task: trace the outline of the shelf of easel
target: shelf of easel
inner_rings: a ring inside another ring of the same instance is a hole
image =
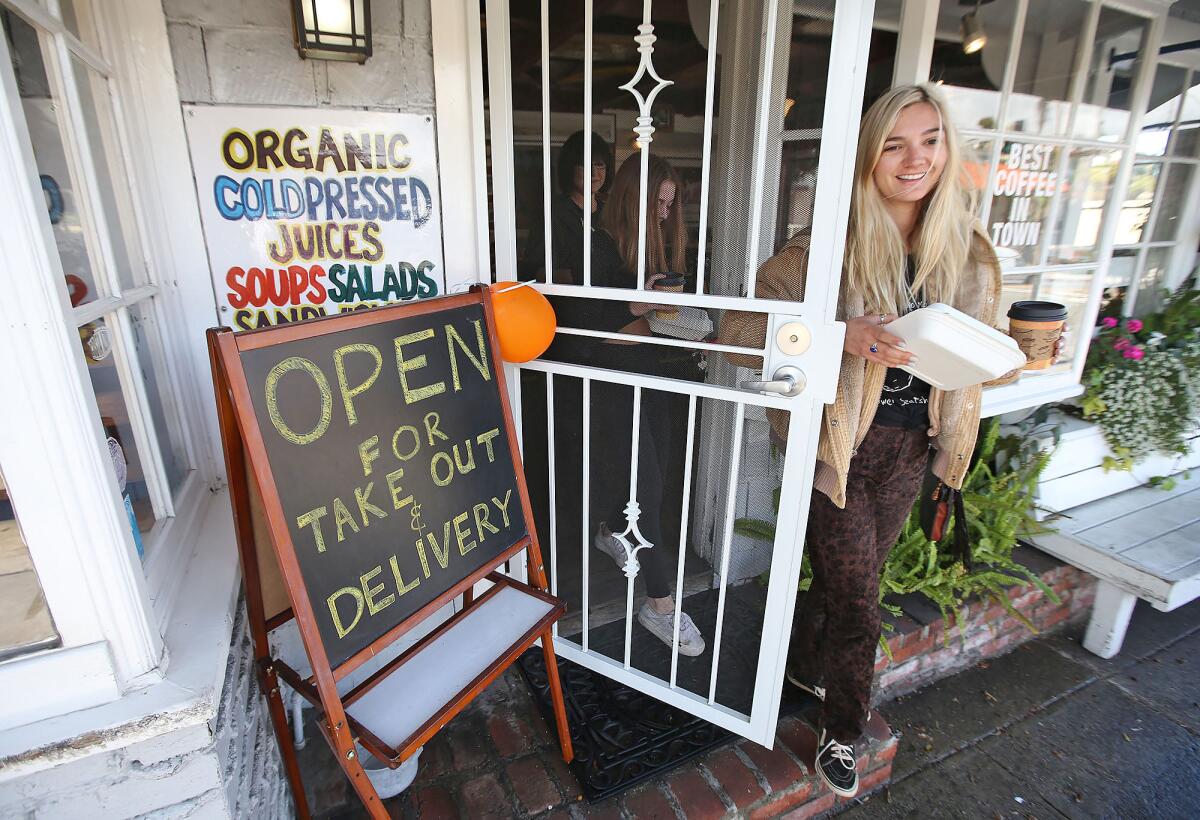
[[[477,599],[343,696],[350,729],[359,743],[392,769],[398,767],[496,678],[517,657],[528,648],[564,613],[565,605],[547,593],[494,572],[486,577],[495,584]],[[306,679],[277,659],[273,662],[280,678],[320,710],[321,703],[312,678]],[[497,646],[509,647],[498,658],[495,652]],[[436,689],[429,682],[439,680],[444,688]]]

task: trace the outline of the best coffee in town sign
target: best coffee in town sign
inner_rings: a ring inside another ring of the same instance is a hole
[[[214,286],[222,322],[239,331],[444,294],[445,287],[434,127],[429,117],[417,114],[230,106],[187,106],[185,120]]]

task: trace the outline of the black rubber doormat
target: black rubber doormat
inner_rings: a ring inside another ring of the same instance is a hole
[[[695,757],[735,739],[732,733],[560,657],[558,663],[575,754],[571,769],[587,801],[599,801],[668,772]],[[723,648],[718,673],[718,702],[748,714],[757,664],[758,640],[746,640],[748,631],[757,634],[762,612],[754,604],[762,591],[751,589],[740,595],[730,595],[726,608],[725,636],[741,634],[740,651]],[[517,665],[533,692],[548,728],[555,726],[542,650],[534,647],[523,654]],[[644,671],[664,678],[657,667],[670,663],[666,647],[635,623],[630,659]],[[706,637],[714,634],[716,591],[690,596],[684,604]],[[589,647],[614,657],[618,645],[623,648],[624,620],[590,630]],[[678,683],[694,691],[706,691],[696,687],[709,680],[711,659],[680,659]],[[792,714],[805,706],[808,700],[786,685],[781,714]]]

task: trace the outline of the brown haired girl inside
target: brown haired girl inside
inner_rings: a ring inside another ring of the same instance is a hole
[[[879,586],[881,568],[914,503],[932,453],[934,472],[949,486],[961,488],[977,435],[982,385],[944,393],[898,368],[916,360],[886,326],[899,315],[934,302],[946,303],[990,325],[995,323],[1001,278],[995,250],[975,220],[974,196],[964,171],[960,143],[940,94],[929,86],[901,86],[888,91],[868,109],[861,125],[838,313],[846,332],[836,399],[824,411],[806,545],[813,572],[812,585],[795,614],[787,680],[821,699],[817,752],[817,771],[833,792],[850,797],[859,789],[853,747],[867,721],[876,647],[880,635]],[[757,279],[757,297],[801,300],[810,237],[802,232],[762,266]],[[766,321],[760,314],[728,313],[721,322],[722,342],[762,346]],[[787,423],[779,411],[768,411],[776,437],[785,437]],[[756,367],[761,360],[731,360]]]
[[[629,560],[627,546],[638,548],[637,532],[647,544],[633,555],[648,597],[636,616],[640,624],[668,646],[674,643],[676,602],[671,590],[670,553],[662,525],[664,488],[672,449],[673,414],[678,412],[669,393],[643,389],[638,414],[636,493],[631,500],[629,475],[632,461],[633,405],[631,388],[596,380],[592,389],[592,450],[596,465],[592,505],[593,545],[623,567]],[[642,155],[636,152],[624,161],[614,178],[601,223],[616,250],[620,263],[592,268],[593,285],[635,289],[641,252],[645,285],[647,290],[668,273],[683,273],[686,244],[680,177],[665,160],[649,154],[645,189],[641,184]],[[658,306],[652,303],[588,300],[591,304],[580,326],[619,332],[633,338],[604,340],[592,347],[590,363],[600,367],[656,375],[669,375],[662,346],[635,341],[638,336],[652,336],[646,315]],[[705,649],[704,639],[690,616],[679,612],[679,654],[698,657]],[[639,225],[645,220],[644,242],[639,250]],[[632,500],[639,505],[631,517],[627,504]]]

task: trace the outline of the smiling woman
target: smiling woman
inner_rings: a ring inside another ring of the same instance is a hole
[[[946,161],[941,122],[937,110],[929,103],[919,103],[903,110],[886,140],[873,172],[872,177],[884,200],[889,201],[894,198],[901,202],[919,201],[931,191],[940,178]]]
[[[859,790],[852,746],[865,726],[879,625],[879,573],[914,501],[934,447],[933,471],[950,489],[961,487],[978,428],[981,384],[944,392],[900,369],[917,361],[901,339],[885,330],[890,321],[929,302],[944,302],[989,325],[995,322],[1000,276],[994,249],[975,224],[973,194],[963,165],[961,144],[939,93],[929,86],[897,86],[877,100],[863,117],[859,139],[839,315],[847,324],[837,396],[824,414],[806,544],[815,577],[796,614],[786,677],[792,684],[822,699],[816,770],[832,791],[850,797]],[[763,265],[758,275],[759,295],[796,300],[804,298],[802,275],[811,238],[801,233]],[[748,347],[764,341],[765,325],[745,313],[730,311],[721,322],[722,341]],[[787,436],[768,410],[776,436]]]

